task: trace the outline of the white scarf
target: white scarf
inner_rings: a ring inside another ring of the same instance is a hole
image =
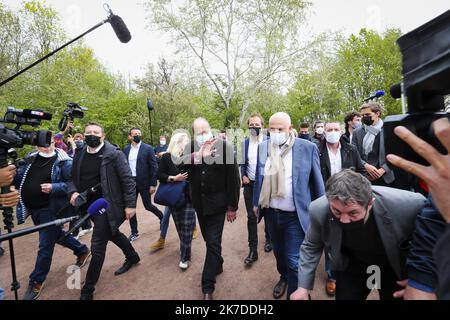
[[[365,125],[364,127],[366,132],[366,134],[363,139],[363,151],[366,156],[372,151],[374,142],[377,135],[379,134],[383,127],[383,122],[380,118],[378,122],[375,126],[369,126]]]

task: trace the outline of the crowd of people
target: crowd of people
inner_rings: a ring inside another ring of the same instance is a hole
[[[136,205],[139,194],[146,210],[151,212],[160,220],[160,234],[151,247],[155,251],[163,248],[171,215],[180,239],[179,268],[185,271],[190,266],[192,240],[198,236],[197,221],[206,246],[206,254],[200,282],[204,300],[213,300],[217,276],[223,272],[222,241],[225,220],[231,223],[236,219],[242,187],[247,217],[248,254],[242,261],[249,269],[258,259],[258,223],[264,221],[264,252],[272,252],[279,279],[273,288],[273,297],[297,300],[309,300],[320,258],[324,255],[327,278],[325,291],[338,300],[365,300],[372,289],[378,289],[381,299],[450,299],[449,237],[450,199],[446,190],[450,181],[450,159],[401,126],[395,133],[431,164],[428,168],[393,155],[386,155],[381,105],[370,101],[347,115],[343,122],[315,120],[310,133],[309,123],[301,123],[296,131],[288,114],[280,112],[271,115],[266,129],[264,118],[258,113],[251,114],[247,121],[248,137],[237,143],[223,130],[216,136],[205,118],[193,120],[191,132],[174,132],[169,141],[162,135],[156,149],[142,141],[142,131],[136,127],[129,129],[128,136],[129,144],[122,150],[107,140],[102,124],[92,122],[86,126],[84,132],[65,138],[64,132],[55,135],[49,147],[39,147],[25,158],[25,164],[17,169],[12,165],[0,170],[1,186],[12,185],[10,193],[0,195],[0,204],[5,207],[17,207],[17,221],[22,224],[30,215],[35,225],[76,214],[83,216],[94,202],[103,197],[108,204],[107,213],[94,216],[77,230],[67,236],[61,227],[51,227],[39,231],[39,246],[34,269],[31,273],[24,299],[33,300],[40,296],[51,265],[55,244],[69,248],[75,256],[75,266],[88,268],[80,299],[91,300],[100,277],[109,240],[118,246],[124,254],[124,263],[114,274],[119,275],[128,271],[141,260],[132,243],[139,238]],[[437,121],[434,127],[437,136],[445,147],[450,151],[450,124],[447,119]],[[90,248],[79,241],[80,235],[92,231]],[[126,219],[130,222],[131,234],[127,237],[119,229]],[[166,206],[163,213],[153,204],[152,194],[156,203]],[[371,271],[379,274],[375,281],[370,282]],[[388,162],[398,167],[394,171]]]

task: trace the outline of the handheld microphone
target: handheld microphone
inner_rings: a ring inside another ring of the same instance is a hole
[[[101,193],[101,185],[100,183],[80,193],[79,195],[75,200],[75,204],[74,206],[78,208],[85,204],[86,203],[90,200],[92,196],[97,195],[100,191]]]
[[[385,91],[383,90],[379,90],[371,94],[372,95],[363,101],[366,102],[367,102],[374,99],[379,98],[385,95]]]
[[[92,217],[99,216],[105,213],[108,208],[109,204],[104,198],[100,198],[94,202],[89,206],[87,210],[87,214],[77,221],[75,225],[60,238],[59,240],[63,239],[76,230],[81,227],[84,222],[89,218]]]
[[[108,17],[108,21],[111,25],[119,40],[123,43],[128,43],[131,39],[132,38],[130,32],[127,27],[122,18],[116,15],[111,12],[110,16]]]

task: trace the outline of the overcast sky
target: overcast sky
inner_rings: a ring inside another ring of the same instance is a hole
[[[127,44],[120,43],[109,25],[105,25],[85,37],[86,43],[94,49],[95,56],[113,72],[120,72],[126,76],[136,77],[143,74],[145,65],[150,62],[156,62],[161,55],[170,59],[173,50],[167,44],[168,38],[146,28],[147,23],[145,10],[142,5],[143,0],[47,0],[59,13],[62,18],[62,24],[69,37],[74,37],[82,33],[104,19],[107,15],[103,8],[103,3],[108,3],[115,14],[121,16],[127,25],[133,37],[131,41]],[[410,31],[424,23],[450,9],[450,0],[442,0],[412,1],[405,0],[312,0],[313,4],[309,21],[310,27],[317,33],[328,30],[341,31],[347,34],[356,33],[363,27],[381,31],[389,27],[398,27],[404,32]],[[12,9],[16,9],[20,2],[16,0],[0,0]]]

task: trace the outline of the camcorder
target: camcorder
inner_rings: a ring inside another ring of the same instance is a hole
[[[445,112],[445,96],[450,93],[450,10],[396,40],[402,53],[402,66],[403,82],[391,87],[391,95],[396,99],[402,98],[403,109],[405,114],[386,117],[384,124],[386,154],[395,154],[408,160],[427,165],[427,161],[418,155],[405,143],[395,135],[394,128],[398,126],[404,126],[416,135],[433,146],[443,154],[448,154],[434,134],[431,124],[436,120],[443,117],[450,118],[449,113]],[[388,164],[393,168],[393,164]]]
[[[77,103],[73,102],[68,102],[67,105],[66,103],[67,107],[63,112],[62,117],[58,125],[59,130],[64,132],[67,128],[69,121],[72,122],[76,119],[83,119],[84,117],[84,111],[86,111],[89,109],[86,107],[81,106]],[[69,133],[71,133],[71,128],[69,128]]]
[[[15,127],[11,129],[4,126],[5,125],[0,124],[0,150],[6,151],[12,148],[20,148],[25,145],[29,145],[43,147],[48,147],[51,142],[51,132],[47,130],[26,131],[21,129],[21,126],[26,125],[33,127],[38,127],[41,123],[42,120],[52,120],[52,114],[39,110],[23,109],[16,109],[13,107],[8,107],[3,119],[0,119],[1,123],[15,124]],[[6,153],[0,151],[2,153],[6,154]]]

